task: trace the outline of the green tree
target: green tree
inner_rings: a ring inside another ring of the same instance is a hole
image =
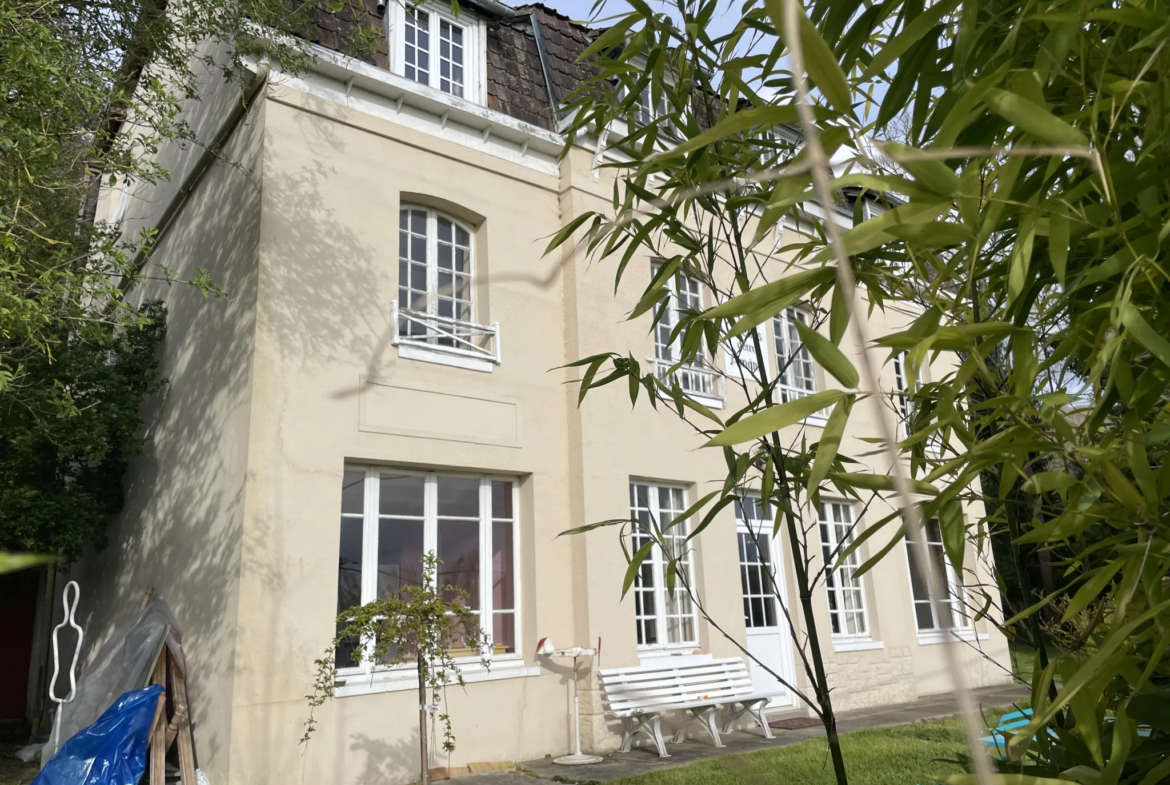
[[[1170,152],[1166,149],[1170,15],[1162,2],[913,0],[860,3],[747,0],[732,31],[711,36],[714,0],[679,0],[665,13],[637,1],[585,54],[600,71],[577,95],[571,136],[632,120],[643,91],[666,112],[615,142],[622,156],[612,212],[582,215],[552,239],[553,248],[578,233],[594,257],[616,259],[619,278],[635,254],[663,260],[630,317],[654,312],[678,271],[705,283],[720,301],[710,309],[685,314],[672,329],[682,348],[680,368],[755,337],[752,328],[800,300],[809,302],[828,330],[801,330],[805,345],[848,392],[783,403],[774,393],[775,378],[758,377],[745,407],[720,419],[663,374],[644,373],[634,358],[611,354],[584,358],[580,393],[620,380],[671,406],[727,457],[727,482],[683,516],[701,518],[692,538],[748,484],[778,511],[775,528],[791,540],[802,604],[819,576],[803,570],[798,510],[826,490],[847,495],[885,494],[901,511],[868,527],[863,537],[882,545],[872,563],[928,518],[938,518],[949,558],[961,571],[965,541],[984,552],[991,539],[1005,544],[1013,575],[1047,582],[1022,587],[1028,604],[1002,623],[1007,634],[1036,642],[1032,726],[1015,738],[1003,772],[1095,782],[1155,784],[1170,775],[1163,753],[1170,728],[1167,650],[1170,639],[1170,543],[1167,530],[1170,350],[1165,250],[1170,226]],[[882,397],[868,352],[853,367],[836,346],[850,328],[868,345],[905,358],[911,378],[926,359],[941,351],[957,353],[957,370],[911,390],[908,436],[900,440],[878,407],[895,477],[857,475],[836,446],[849,421]],[[763,239],[783,216],[794,213],[813,227],[788,274],[771,280],[761,274],[776,252]],[[808,653],[798,647],[827,730],[838,782],[846,781],[810,611],[802,606],[809,635]],[[852,314],[857,294],[873,309],[914,303],[921,315],[898,335],[870,336]],[[834,411],[818,443],[782,443],[780,429],[829,404]],[[967,699],[964,713],[975,773],[988,782],[987,758],[975,744],[980,724]],[[851,229],[815,219],[816,209],[835,205],[856,211]],[[983,502],[983,518],[965,521],[955,505],[964,499]],[[1000,603],[994,592],[983,592],[979,615]],[[843,173],[828,166],[833,155],[850,162]],[[644,551],[632,552],[628,586]]]
[[[149,302],[134,313],[144,324],[120,329],[96,345],[69,333],[54,341],[54,355],[31,354],[23,368],[21,379],[37,380],[18,395],[0,396],[0,538],[0,547],[18,551],[58,554],[65,564],[77,558],[86,545],[104,546],[106,520],[123,506],[122,478],[128,460],[139,450],[142,400],[162,385],[157,368],[157,348],[165,332],[165,311],[161,303]]]
[[[337,652],[344,649],[356,664],[367,661],[384,666],[413,665],[417,671],[420,751],[420,783],[429,783],[428,714],[436,713],[435,721],[443,726],[443,751],[449,753],[456,749],[450,714],[438,712],[444,689],[449,684],[465,685],[458,659],[478,653],[484,668],[491,667],[486,654],[489,640],[481,630],[478,615],[468,607],[470,595],[462,589],[449,585],[437,587],[435,583],[437,568],[441,562],[432,551],[422,556],[422,581],[420,585],[406,585],[369,603],[342,611],[337,618],[339,632],[317,664],[313,693],[306,697],[311,711],[301,741],[307,744],[317,727],[314,711],[335,695],[337,680]]]
[[[204,0],[194,3],[168,3],[163,0],[37,0],[0,0],[0,424],[0,545],[75,556],[85,544],[102,542],[102,527],[94,521],[119,506],[122,467],[137,425],[137,404],[156,384],[148,343],[162,335],[161,308],[138,305],[134,289],[146,277],[171,278],[171,274],[148,261],[153,232],[124,238],[119,226],[93,221],[101,186],[168,178],[153,154],[164,144],[187,144],[195,155],[197,142],[186,123],[182,102],[196,99],[201,74],[220,73],[233,80],[243,72],[246,58],[267,57],[294,71],[309,57],[302,40],[285,34],[305,31],[310,17],[318,9],[347,13],[361,7],[355,0],[311,0],[291,5],[284,0]],[[215,286],[201,270],[190,280],[207,295]],[[363,27],[353,45],[368,48],[376,31]]]

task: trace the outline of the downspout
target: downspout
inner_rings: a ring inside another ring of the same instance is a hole
[[[554,91],[547,64],[544,46],[539,24],[537,11],[535,9],[530,13],[530,18],[539,59],[549,101],[553,132],[558,131],[560,118],[559,102],[555,97]]]
[[[200,159],[184,180],[175,196],[166,207],[157,225],[157,233],[152,243],[152,247],[157,247],[164,237],[189,196],[193,192],[216,158],[219,150],[225,145],[239,123],[249,110],[267,82],[271,69],[267,62],[261,62],[258,67],[241,100],[234,106],[212,142],[204,147]],[[133,269],[140,270],[145,260],[147,251],[140,249],[134,258]],[[120,287],[124,289],[127,282],[124,277]]]

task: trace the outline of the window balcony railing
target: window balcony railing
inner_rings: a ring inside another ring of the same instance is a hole
[[[654,358],[650,360],[656,376],[667,385],[677,382],[681,390],[693,396],[723,403],[725,399],[724,379],[718,371],[705,363],[684,364],[680,365],[671,361]]]
[[[489,326],[400,307],[396,299],[392,304],[392,316],[395,329],[393,344],[416,346],[442,353],[489,361],[499,365],[501,354],[500,329],[498,321]]]

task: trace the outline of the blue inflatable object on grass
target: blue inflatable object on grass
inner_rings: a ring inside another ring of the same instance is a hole
[[[138,785],[145,771],[149,733],[163,688],[159,684],[125,693],[91,725],[67,740],[33,781],[32,785]]]

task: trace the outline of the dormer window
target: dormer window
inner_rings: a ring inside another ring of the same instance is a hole
[[[632,111],[632,119],[636,126],[647,126],[658,118],[666,114],[666,103],[665,96],[660,96],[656,104],[652,99],[650,87],[646,87],[636,98]],[[629,93],[629,89],[623,85],[617,85],[619,101],[625,101]]]
[[[637,102],[637,121],[639,125],[648,125],[658,118],[666,114],[666,104],[664,96],[660,96],[657,103],[653,102],[650,90],[648,86],[639,96]]]
[[[485,103],[482,83],[483,25],[480,19],[463,10],[458,16],[451,14],[449,5],[431,3],[411,4],[395,4],[388,16],[389,39],[392,43],[392,70],[410,80],[450,95],[479,103]]]

